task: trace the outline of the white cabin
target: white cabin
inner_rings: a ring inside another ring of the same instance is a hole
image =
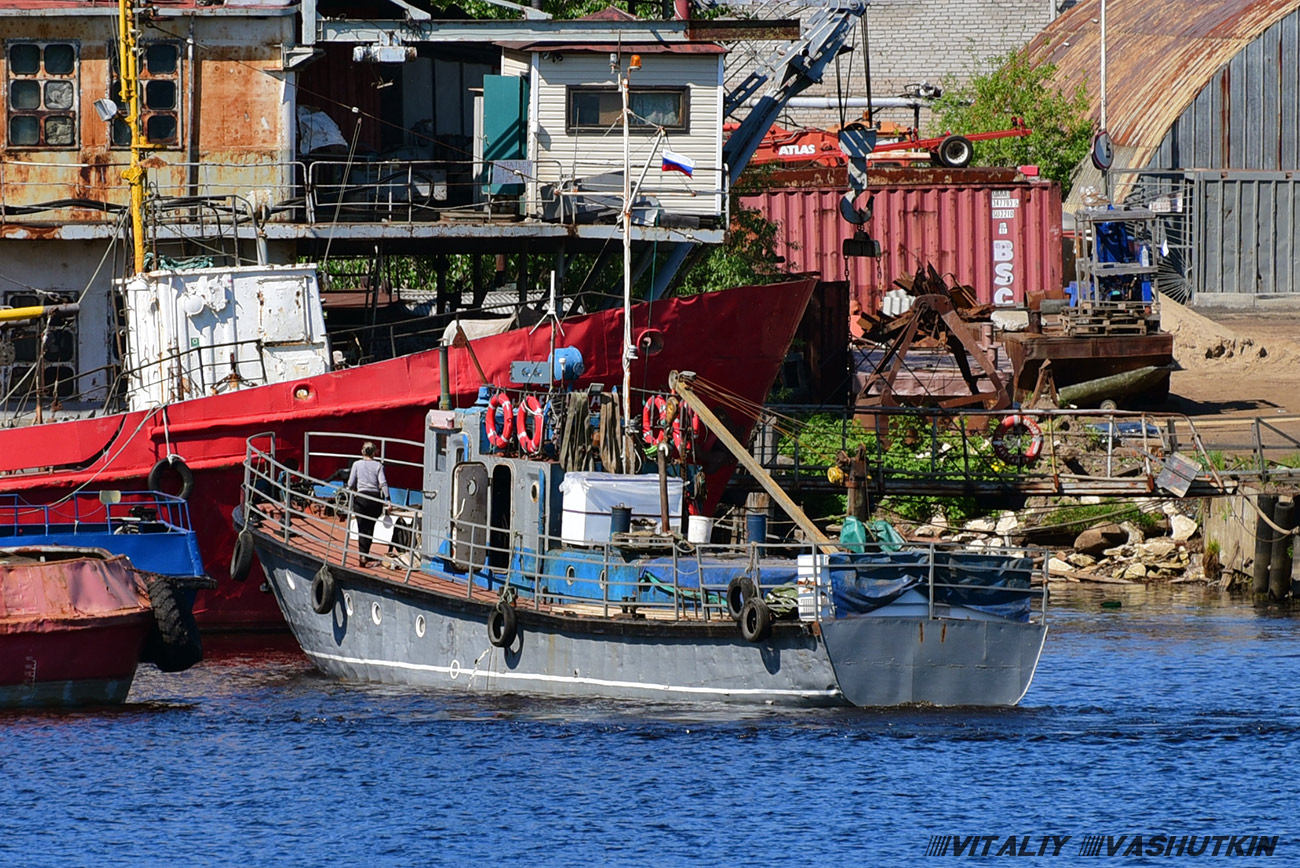
[[[330,357],[315,265],[259,265],[251,266],[151,272],[131,278],[122,285],[128,338],[125,356],[128,379],[128,404],[131,411],[256,386],[304,378],[329,371]]]
[[[659,45],[623,46],[619,64],[625,69],[632,55],[640,57],[640,68],[631,71],[630,106],[634,119],[631,129],[630,163],[633,185],[640,181],[634,220],[651,225],[679,216],[717,220],[725,213],[722,162],[723,63],[726,51],[717,45],[698,43],[680,46]],[[534,179],[525,200],[546,211],[528,215],[538,217],[555,215],[559,201],[585,191],[621,198],[624,157],[618,72],[612,68],[611,55],[618,55],[618,46],[535,44],[504,49],[501,75],[518,77],[527,81],[527,153]],[[695,163],[691,175],[664,168],[665,151]],[[643,201],[648,197],[658,204],[659,214]]]

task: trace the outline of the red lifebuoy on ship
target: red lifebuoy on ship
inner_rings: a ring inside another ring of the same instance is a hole
[[[673,422],[672,429],[673,444],[678,456],[687,461],[691,460],[694,456],[694,446],[698,444],[703,433],[703,423],[693,409],[683,403],[680,411]]]
[[[662,425],[663,419],[666,414],[667,402],[663,396],[654,396],[647,399],[643,405],[642,434],[643,440],[647,446],[657,447],[665,441],[667,434]]]
[[[504,392],[496,392],[488,402],[488,411],[484,419],[485,433],[489,442],[493,448],[500,449],[505,447],[509,444],[514,433],[515,417],[513,405],[508,395]],[[496,417],[499,409],[503,415],[500,431],[498,431]]]
[[[535,454],[540,451],[544,439],[545,427],[545,410],[535,395],[527,395],[521,402],[517,412],[517,437],[521,450],[527,454]],[[530,431],[528,423],[530,416],[533,423]]]
[[[999,422],[991,442],[995,453],[999,458],[1008,463],[1019,466],[1026,466],[1035,462],[1041,453],[1043,442],[1042,431],[1033,419],[1018,414],[1014,414],[1004,418]]]

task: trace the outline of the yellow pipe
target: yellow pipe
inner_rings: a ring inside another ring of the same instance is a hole
[[[121,91],[120,96],[127,104],[127,115],[124,120],[129,127],[131,135],[131,162],[129,168],[122,173],[122,177],[130,186],[130,203],[134,257],[134,274],[144,272],[144,239],[143,206],[145,179],[145,171],[140,162],[139,97],[135,53],[136,49],[132,0],[119,0],[119,56]]]
[[[78,304],[66,304],[64,305],[42,306],[33,306],[14,308],[0,309],[0,322],[6,322],[31,319],[46,315],[75,313],[78,309]]]

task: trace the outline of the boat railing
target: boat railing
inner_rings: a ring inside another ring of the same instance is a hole
[[[177,399],[216,394],[229,390],[265,384],[269,382],[264,355],[260,351],[262,340],[255,338],[241,340],[218,342],[201,346],[174,348],[130,368],[128,372],[133,381],[132,388],[151,389],[180,380],[180,385],[174,387],[184,392]],[[250,361],[242,358],[237,366],[232,364],[228,356],[223,360],[217,360],[217,351],[232,350],[248,346],[258,347],[256,362],[261,372],[250,377],[242,370]],[[186,361],[191,357],[199,358],[199,364],[191,365]],[[212,362],[202,362],[204,355],[212,355]]]
[[[325,462],[334,467],[350,468],[352,462],[362,457],[362,448],[368,441],[376,446],[376,458],[387,467],[408,468],[422,474],[424,443],[400,438],[342,432],[307,432],[304,436],[304,461],[302,472],[305,477],[311,478],[314,460],[318,472]]]
[[[451,536],[422,541],[422,503],[437,496],[437,492],[420,491],[419,503],[381,505],[392,512],[393,528],[388,534],[376,534],[370,556],[380,561],[379,547],[384,547],[383,567],[400,584],[423,578],[445,582],[447,592],[482,600],[513,596],[522,607],[580,615],[621,616],[666,620],[727,621],[727,587],[734,577],[746,576],[773,607],[796,612],[803,620],[818,621],[835,616],[830,579],[831,560],[806,543],[693,544],[671,534],[619,535],[604,543],[568,543],[554,536],[541,536],[537,550],[527,546],[522,531],[456,519]],[[248,522],[335,565],[357,565],[359,536],[355,520],[358,504],[380,500],[353,491],[339,497],[339,481],[307,473],[286,457],[278,458],[269,434],[250,439],[245,464],[244,497]],[[1042,559],[1023,549],[1003,548],[980,551],[1020,561],[1023,581],[1011,587],[1004,582],[946,581],[933,568],[945,551],[957,559],[975,554],[956,547],[934,544],[910,551],[929,554],[916,562],[930,564],[928,575],[917,590],[926,597],[929,617],[945,618],[943,591],[966,593],[985,591],[1037,602],[1037,619],[1046,615],[1045,581],[1034,582],[1029,572],[1042,573]],[[403,467],[414,463],[394,456],[420,444],[399,439],[316,433],[306,458],[315,467],[329,467],[355,453],[326,444],[327,437],[355,443],[366,438],[384,447],[385,463]],[[871,545],[865,553],[882,553],[885,548]]]
[[[143,530],[187,532],[191,529],[187,502],[176,496],[156,491],[80,491],[49,503],[34,503],[15,493],[0,494],[0,534],[10,536],[44,533],[55,531],[101,529],[110,533],[131,533]]]

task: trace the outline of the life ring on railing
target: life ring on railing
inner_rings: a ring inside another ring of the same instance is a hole
[[[703,433],[703,424],[697,413],[687,405],[683,404],[672,425],[673,444],[677,454],[684,461],[689,461],[694,458],[695,446],[699,443]],[[687,424],[682,424],[685,418]]]
[[[485,431],[488,441],[493,448],[500,449],[508,446],[514,433],[515,422],[513,405],[508,395],[504,392],[496,392],[488,402],[488,410],[484,420]],[[502,422],[498,432],[496,416],[499,409],[502,413]]]
[[[1001,459],[1009,464],[1020,466],[1026,466],[1035,462],[1041,453],[1043,445],[1043,435],[1039,426],[1030,418],[1016,414],[1004,418],[999,422],[991,441],[994,452]]]
[[[183,500],[188,500],[193,491],[194,485],[194,480],[192,472],[181,456],[172,453],[157,462],[150,471],[147,482],[149,489],[153,491],[161,491],[163,478],[168,468],[174,469],[179,476],[182,484],[178,497]]]
[[[667,402],[664,396],[657,395],[646,399],[643,406],[642,423],[642,437],[645,444],[651,447],[657,447],[666,441],[667,433],[662,424],[667,412]]]
[[[545,416],[545,410],[535,395],[528,395],[521,401],[517,413],[517,438],[521,450],[527,454],[534,455],[540,452],[544,441],[546,421]],[[533,422],[531,433],[528,424],[530,416]]]

